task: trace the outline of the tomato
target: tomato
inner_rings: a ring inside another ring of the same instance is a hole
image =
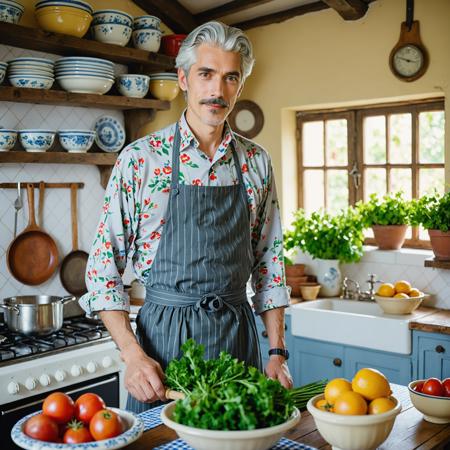
[[[446,397],[450,397],[450,378],[447,378],[442,381],[442,385],[444,390],[444,393]]]
[[[55,392],[46,397],[43,403],[43,413],[47,416],[52,418],[58,423],[65,423],[74,417],[75,407],[73,400],[69,396],[64,393],[60,392]]]
[[[105,403],[101,397],[96,394],[92,393],[87,393],[82,395],[76,400],[75,405],[75,417],[80,421],[85,423],[89,423],[94,414],[99,411],[106,408]]]
[[[42,414],[37,414],[26,421],[24,428],[24,433],[29,437],[43,441],[52,442],[57,442],[59,437],[58,434],[58,426],[55,421],[48,417]]]
[[[428,378],[430,379],[426,380],[424,384],[422,389],[422,393],[434,396],[445,396],[444,389],[440,380],[436,378]]]
[[[99,440],[111,438],[121,434],[124,430],[123,422],[119,415],[112,411],[108,409],[104,409],[97,412],[92,418],[89,425],[89,430],[91,434],[95,440]]]
[[[74,421],[68,423],[66,431],[64,434],[63,439],[64,443],[74,444],[90,442],[94,440],[86,425],[79,421],[74,420]]]
[[[417,392],[422,392],[423,387],[424,383],[424,381],[420,381],[414,386],[413,390]]]

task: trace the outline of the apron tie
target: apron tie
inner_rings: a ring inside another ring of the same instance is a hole
[[[229,308],[233,312],[236,317],[237,323],[240,324],[238,312],[235,307],[232,303],[227,301],[219,295],[215,293],[209,293],[203,295],[200,300],[197,301],[196,306],[197,308],[201,308],[207,312],[212,312],[214,313],[221,310],[225,306]]]

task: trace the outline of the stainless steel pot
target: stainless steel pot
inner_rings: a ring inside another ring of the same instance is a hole
[[[64,305],[75,300],[74,296],[61,297],[41,295],[35,296],[18,296],[5,298],[0,306],[4,310],[5,322],[10,330],[27,335],[46,335],[59,330],[63,324],[63,311]]]

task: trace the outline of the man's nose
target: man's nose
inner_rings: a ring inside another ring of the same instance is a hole
[[[214,97],[223,97],[224,89],[224,82],[221,78],[217,77],[218,78],[214,78],[211,88],[211,96]]]

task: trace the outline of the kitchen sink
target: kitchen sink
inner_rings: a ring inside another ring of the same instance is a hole
[[[410,355],[412,346],[412,334],[409,328],[409,321],[430,313],[416,311],[408,315],[386,315],[379,306],[374,302],[350,300],[345,300],[338,298],[327,298],[295,304],[291,306],[292,326],[292,334],[296,336],[330,342],[344,344],[377,350]]]

